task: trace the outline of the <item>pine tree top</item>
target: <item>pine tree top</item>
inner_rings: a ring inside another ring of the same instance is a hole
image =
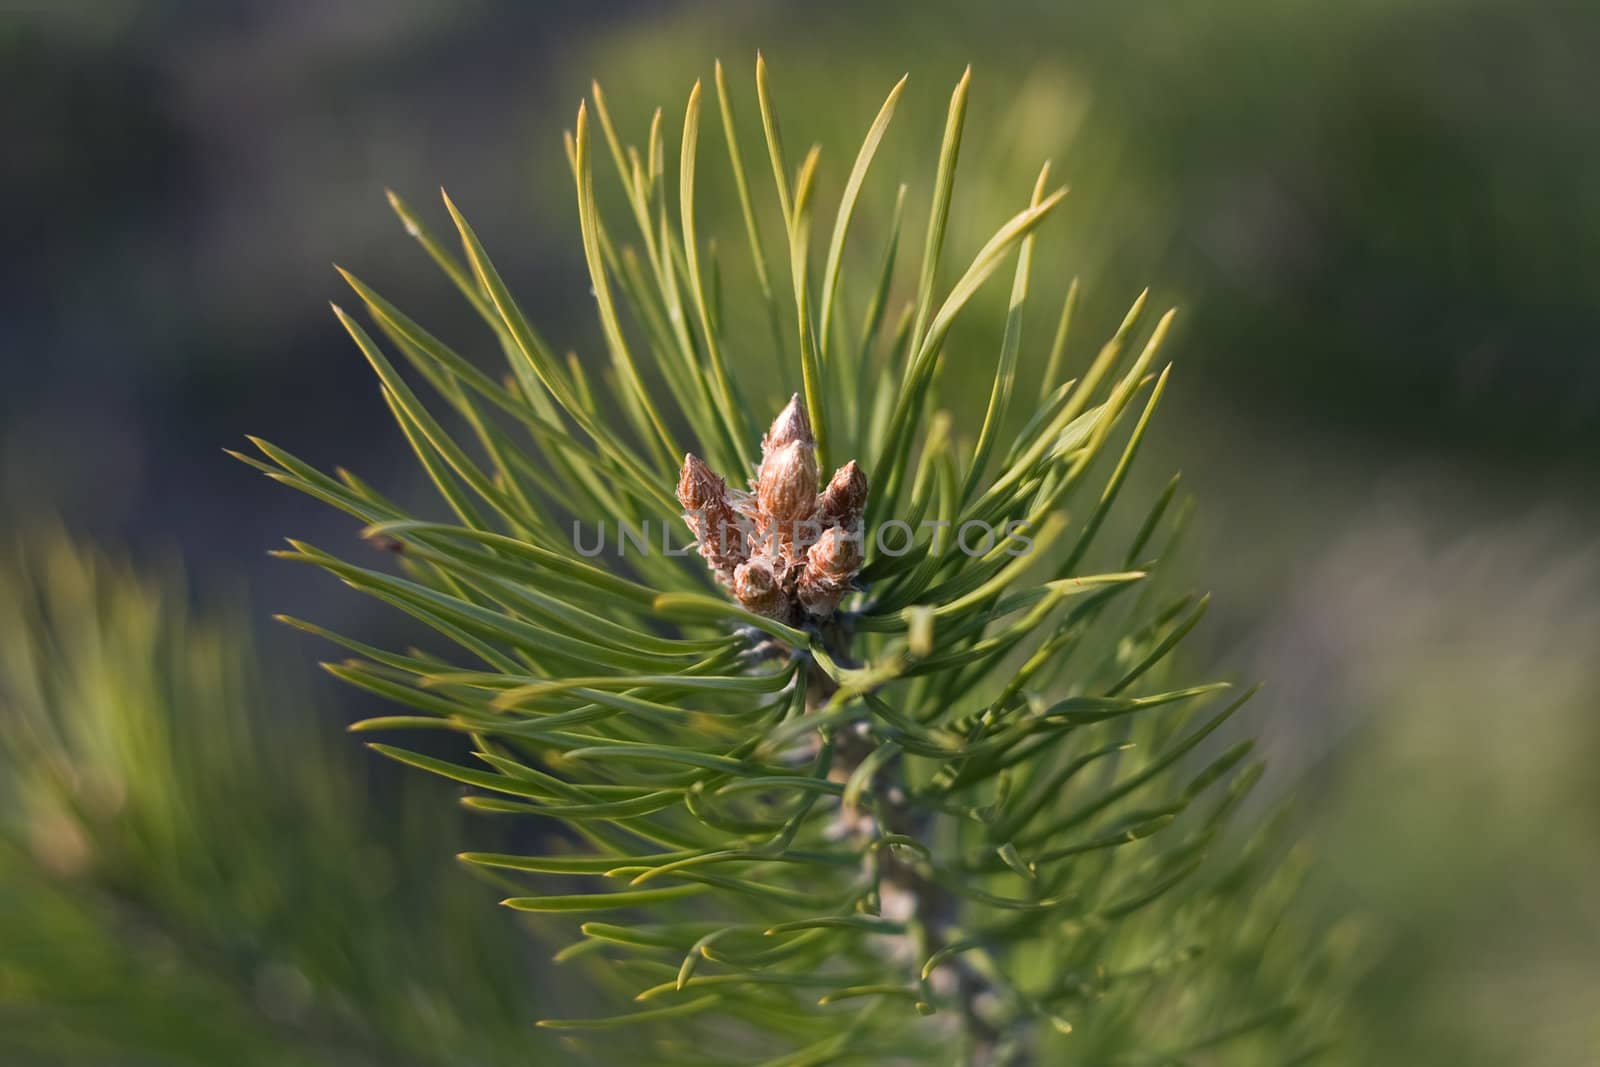
[[[1028,199],[968,261],[951,264],[944,237],[953,202],[971,72],[953,90],[919,260],[901,248],[904,184],[876,249],[861,249],[852,225],[906,80],[894,85],[854,157],[817,270],[819,148],[789,156],[765,63],[756,59],[756,100],[772,195],[758,197],[723,68],[714,73],[725,160],[738,195],[737,240],[713,241],[696,214],[702,86],[690,91],[673,180],[660,110],[642,147],[626,144],[597,85],[566,141],[603,357],[559,357],[524,315],[476,232],[446,196],[459,255],[397,196],[394,211],[490,329],[506,365],[493,375],[346,273],[378,336],[336,307],[450,517],[419,519],[349,472],[327,475],[265,441],[248,463],[353,515],[399,564],[352,562],[297,540],[281,556],[317,566],[433,628],[441,650],[388,651],[299,622],[353,653],[331,671],[404,710],[357,724],[365,731],[448,730],[471,740],[471,765],[379,743],[380,753],[471,787],[470,809],[537,818],[566,834],[543,855],[464,854],[520,887],[504,903],[578,935],[558,959],[587,961],[593,981],[638,1003],[543,1025],[585,1033],[607,1063],[647,1045],[651,1062],[924,1062],[957,1046],[969,1062],[1170,1062],[1227,1043],[1231,1063],[1287,1061],[1323,1039],[1308,950],[1279,960],[1257,906],[1276,869],[1272,848],[1240,851],[1225,829],[1261,772],[1247,741],[1219,748],[1224,725],[1250,694],[1172,681],[1174,647],[1200,622],[1207,600],[1160,583],[1184,524],[1175,479],[1122,516],[1127,477],[1169,379],[1159,359],[1173,313],[1149,324],[1141,293],[1112,337],[1079,358],[1071,283],[1046,344],[1023,347],[1034,241],[1063,198],[1044,166]],[[938,408],[953,328],[1008,263],[1011,294],[982,423],[962,428]],[[602,155],[614,166],[619,210],[603,210],[594,175]],[[810,544],[784,526],[826,516]],[[687,551],[684,508],[701,552]]]

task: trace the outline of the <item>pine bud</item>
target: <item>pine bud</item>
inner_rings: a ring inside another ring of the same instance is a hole
[[[809,440],[797,439],[768,452],[761,466],[757,488],[757,500],[760,513],[767,522],[790,527],[782,532],[784,541],[792,540],[793,522],[810,517],[815,505],[818,470],[814,446]]]
[[[808,551],[805,565],[797,583],[797,596],[805,610],[811,615],[826,619],[835,612],[839,603],[849,590],[853,579],[859,573],[864,558],[860,534],[836,526],[825,529],[820,538]]]
[[[693,511],[704,510],[708,505],[726,495],[726,484],[703,460],[691,453],[686,452],[677,489],[677,498],[684,507]]]
[[[762,553],[736,567],[732,584],[735,595],[745,608],[757,614],[781,620],[790,614],[790,601],[784,587],[785,564]]]
[[[746,558],[745,534],[725,483],[705,462],[692,454],[686,454],[677,491],[678,500],[687,509],[683,517],[697,539],[699,552],[724,584],[732,583],[735,568]]]
[[[818,501],[819,520],[825,525],[839,525],[852,528],[859,522],[863,514],[868,493],[868,481],[856,461],[852,460],[834,472]]]
[[[749,611],[788,622],[799,621],[800,608],[817,620],[832,616],[863,566],[862,520],[868,493],[867,478],[854,460],[839,468],[819,495],[816,442],[804,404],[797,393],[777,416],[762,441],[763,455],[750,493],[728,489],[725,481],[695,455],[686,455],[678,487],[678,498],[687,510],[684,517],[696,536],[700,551],[717,577]]]
[[[847,582],[854,578],[861,568],[864,557],[861,535],[838,526],[825,529],[817,541],[808,551],[806,569],[826,578]]]
[[[815,441],[807,413],[799,394],[793,394],[790,401],[774,420],[767,434],[762,438],[763,456],[794,441],[814,446]]]

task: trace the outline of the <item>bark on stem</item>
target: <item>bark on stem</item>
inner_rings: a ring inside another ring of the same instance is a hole
[[[890,847],[880,851],[879,881],[910,897],[912,915],[925,929],[929,954],[948,944],[948,931],[958,917],[959,901],[952,893],[923,876],[913,863],[903,860]],[[991,990],[988,980],[957,954],[939,965],[954,974],[961,1026],[966,1042],[968,1067],[995,1067],[1001,1033],[983,1014],[979,1003]],[[880,769],[871,787],[871,809],[882,833],[901,835],[920,841],[925,840],[931,815],[912,809],[898,758]],[[879,746],[864,732],[849,727],[836,739],[834,773],[847,779]],[[817,712],[838,691],[831,679],[813,665],[808,670],[807,712]],[[864,847],[870,846],[869,828],[851,812],[841,810],[838,816],[852,826],[851,835]],[[849,641],[836,631],[829,640],[830,652],[842,660],[843,650],[833,650],[832,644],[847,645]]]

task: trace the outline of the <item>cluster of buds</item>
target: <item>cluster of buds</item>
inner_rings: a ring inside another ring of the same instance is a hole
[[[863,519],[868,487],[865,475],[854,460],[837,469],[819,494],[819,470],[813,433],[801,398],[796,394],[775,420],[762,441],[762,458],[749,492],[731,489],[705,462],[692,454],[686,455],[677,492],[700,553],[720,582],[750,611],[785,622],[829,619],[851,587],[863,564]]]

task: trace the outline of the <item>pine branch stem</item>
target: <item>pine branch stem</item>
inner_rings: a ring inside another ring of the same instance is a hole
[[[958,920],[958,901],[954,894],[924,875],[913,862],[901,858],[891,847],[879,851],[880,910],[884,886],[906,903],[901,905],[925,932],[922,959],[954,942],[949,932]],[[840,810],[837,816],[844,830],[865,849],[872,847],[874,836],[893,835],[924,841],[932,813],[916,810],[910,802],[899,760],[893,760],[875,777],[869,796],[859,806],[874,813],[871,819],[863,819],[858,811]],[[1002,1031],[984,1015],[981,1003],[995,994],[991,980],[957,953],[939,964],[955,977],[954,994],[969,1067],[999,1067]],[[846,729],[836,742],[833,776],[846,780],[880,747],[861,723]],[[812,669],[807,701],[808,714],[818,712],[837,691],[837,685],[821,671]],[[1005,1061],[1010,1067],[1026,1067],[1026,1060],[1013,1055]],[[829,649],[839,660],[848,661],[846,651]],[[834,642],[848,647],[848,638],[836,633]]]

